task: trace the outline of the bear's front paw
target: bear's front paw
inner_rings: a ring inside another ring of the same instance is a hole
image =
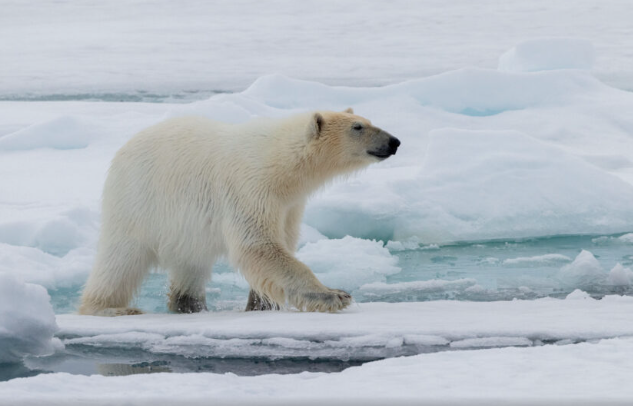
[[[293,304],[300,310],[314,312],[333,312],[344,309],[350,305],[353,297],[348,293],[344,291],[336,289],[327,289],[327,291],[321,292],[301,292],[296,297]]]

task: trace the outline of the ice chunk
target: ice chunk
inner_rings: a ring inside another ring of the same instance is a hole
[[[25,355],[47,355],[54,352],[55,346],[52,335],[57,331],[57,327],[49,296],[42,286],[20,282],[14,277],[5,273],[0,273],[0,364],[5,363],[19,362]]]
[[[95,252],[94,248],[78,248],[71,251],[61,258],[44,252],[36,248],[9,245],[0,243],[0,273],[11,274],[21,281],[40,284],[50,288],[66,287],[83,283],[91,269]]]
[[[450,347],[462,349],[469,348],[485,348],[502,347],[515,346],[519,347],[528,346],[532,346],[533,344],[531,340],[525,337],[487,337],[483,338],[474,338],[455,341],[450,343]]]
[[[592,253],[583,249],[571,264],[566,265],[559,271],[559,277],[564,284],[571,287],[585,287],[594,285],[603,280],[606,276],[605,272],[598,260],[594,257]]]
[[[320,240],[327,239],[327,237],[322,234],[316,229],[312,227],[305,224],[301,224],[300,236],[298,244],[300,247],[308,243],[312,243],[316,242]]]
[[[629,286],[633,281],[633,271],[629,268],[625,268],[618,262],[611,270],[607,278],[607,283],[611,285],[620,286]]]
[[[588,40],[568,38],[543,38],[541,39],[533,39],[522,42],[518,44],[500,57],[498,68],[500,71],[531,72],[558,69],[581,69],[588,70],[592,68],[594,61],[594,49],[592,43]]]
[[[297,258],[306,263],[314,272],[321,282],[328,286],[350,290],[354,290],[366,283],[378,281],[384,281],[386,276],[398,273],[401,269],[397,266],[398,258],[391,255],[388,249],[384,247],[382,242],[365,240],[348,236],[338,240],[322,240],[312,243],[308,243],[297,252]]]
[[[523,266],[531,264],[548,264],[564,262],[570,262],[571,258],[561,254],[545,254],[545,255],[529,257],[521,257],[503,260],[503,265],[518,265]]]
[[[472,279],[459,279],[457,280],[436,280],[418,281],[394,283],[389,284],[381,282],[376,282],[364,285],[360,287],[360,291],[366,294],[370,293],[374,295],[386,295],[429,292],[447,291],[454,290],[461,291],[467,289],[476,285],[476,280]]]
[[[633,244],[633,233],[629,233],[618,237],[618,240],[622,242],[627,243]]]
[[[449,342],[446,338],[439,336],[428,335],[418,334],[410,334],[403,336],[404,344],[408,345],[425,346],[444,346],[449,344]]]

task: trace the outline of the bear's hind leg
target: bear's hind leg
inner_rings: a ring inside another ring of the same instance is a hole
[[[171,282],[168,307],[170,311],[177,313],[195,313],[207,310],[206,301],[206,292],[205,288],[210,276],[210,270],[203,267],[184,266],[182,267],[174,267],[170,272]]]
[[[139,243],[130,239],[120,238],[112,238],[113,243],[101,240],[95,264],[84,289],[79,313],[84,315],[113,316],[143,314],[139,309],[127,307],[140,286],[145,275],[154,262],[154,255]]]
[[[266,299],[266,298],[260,295],[255,291],[251,289],[249,293],[247,304],[245,311],[257,311],[276,310],[280,310],[279,305]]]

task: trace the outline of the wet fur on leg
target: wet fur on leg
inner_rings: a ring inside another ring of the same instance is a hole
[[[266,299],[253,290],[251,290],[248,298],[247,305],[244,311],[259,311],[276,310],[280,310],[279,305]]]
[[[203,311],[207,311],[206,300],[197,298],[187,295],[170,295],[169,310],[175,313],[197,313]]]

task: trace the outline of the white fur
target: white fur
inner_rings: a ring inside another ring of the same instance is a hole
[[[183,294],[204,303],[205,283],[209,280],[213,263],[223,255],[241,272],[254,290],[269,300],[281,304],[287,303],[307,311],[334,311],[349,305],[351,297],[344,292],[327,288],[318,281],[309,268],[294,257],[302,214],[309,194],[337,174],[354,170],[376,160],[362,152],[366,147],[348,139],[346,131],[351,123],[361,120],[369,126],[368,121],[349,112],[337,113],[324,112],[297,115],[283,120],[259,119],[245,124],[231,125],[197,117],[178,118],[161,123],[138,134],[122,147],[113,160],[103,193],[102,227],[95,264],[84,291],[80,313],[85,314],[108,315],[137,314],[139,310],[127,308],[149,268],[156,266],[169,270],[171,279],[170,308],[177,311],[175,300]],[[318,116],[327,124],[319,130]]]

